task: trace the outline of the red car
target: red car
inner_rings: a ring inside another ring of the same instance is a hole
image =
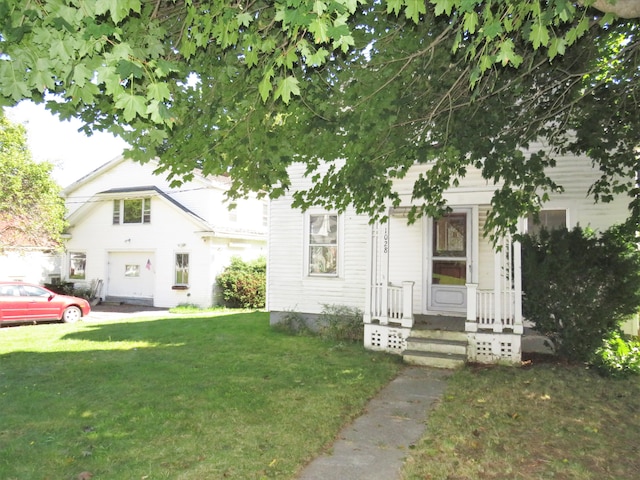
[[[40,286],[21,282],[0,282],[0,322],[34,321],[41,320],[59,320],[70,323],[78,321],[82,317],[88,315],[91,310],[89,302],[82,298],[58,294]]]

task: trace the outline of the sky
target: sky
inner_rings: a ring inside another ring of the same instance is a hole
[[[28,101],[23,101],[15,107],[5,109],[5,115],[12,122],[24,125],[27,131],[27,141],[34,161],[48,161],[54,165],[52,175],[55,181],[64,188],[104,164],[121,155],[127,144],[119,138],[107,133],[97,133],[89,137],[78,131],[82,123],[76,120],[63,121],[46,110],[43,105],[38,105]]]

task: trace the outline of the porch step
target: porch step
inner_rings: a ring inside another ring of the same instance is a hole
[[[405,350],[403,353],[403,358],[404,362],[413,365],[427,366],[439,368],[447,368],[452,369],[460,367],[464,365],[466,361],[466,355],[454,354],[449,354],[437,352],[429,352],[414,350]]]
[[[459,340],[454,340],[438,338],[424,338],[412,336],[406,339],[407,346],[407,350],[412,351],[417,351],[450,354],[456,354],[466,356],[468,343],[465,337],[465,341]]]
[[[432,339],[437,339],[441,340],[467,343],[467,333],[462,330],[460,331],[454,331],[434,329],[422,328],[414,326],[414,327],[411,331],[411,338]]]
[[[465,364],[467,357],[467,351],[468,341],[466,333],[441,330],[413,329],[410,337],[406,339],[406,344],[407,348],[402,353],[404,361],[409,364],[416,365],[430,366],[441,368],[456,368]]]

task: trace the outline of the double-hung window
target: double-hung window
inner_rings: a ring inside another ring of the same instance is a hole
[[[531,235],[539,235],[540,231],[544,229],[548,231],[565,228],[567,227],[567,211],[564,209],[556,209],[550,210],[541,210],[537,217],[530,215],[527,222],[527,232]]]
[[[151,198],[147,197],[143,198],[120,199],[114,200],[113,207],[113,224],[147,224],[151,223]]]
[[[80,279],[82,280],[86,278],[86,272],[85,274],[86,264],[86,253],[80,252],[70,252],[69,257],[69,279]]]
[[[180,286],[187,286],[189,283],[189,253],[177,253],[175,257],[175,285]]]
[[[310,214],[308,226],[308,269],[309,275],[318,276],[338,276],[339,237],[338,226],[338,214]]]

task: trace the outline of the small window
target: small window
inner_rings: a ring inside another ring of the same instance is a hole
[[[527,222],[528,233],[531,235],[538,235],[542,229],[549,231],[566,228],[567,224],[567,211],[563,209],[559,210],[541,210],[538,216],[530,215]]]
[[[338,262],[338,216],[335,214],[321,214],[317,215],[309,215],[309,231],[308,235],[309,275],[330,275],[334,276],[338,274],[337,268]]]
[[[151,217],[151,198],[138,198],[136,199],[130,199],[114,200],[113,209],[113,224],[149,224]]]
[[[70,254],[69,277],[71,279],[85,279],[86,277],[85,268],[86,270],[86,253],[72,252]]]
[[[119,200],[114,200],[113,205],[113,225],[120,224],[120,207],[121,201]]]
[[[130,265],[125,265],[125,277],[139,277],[140,275],[140,265],[136,264],[128,264]]]
[[[189,285],[189,253],[177,253],[175,259],[176,259],[175,274],[175,285]]]

